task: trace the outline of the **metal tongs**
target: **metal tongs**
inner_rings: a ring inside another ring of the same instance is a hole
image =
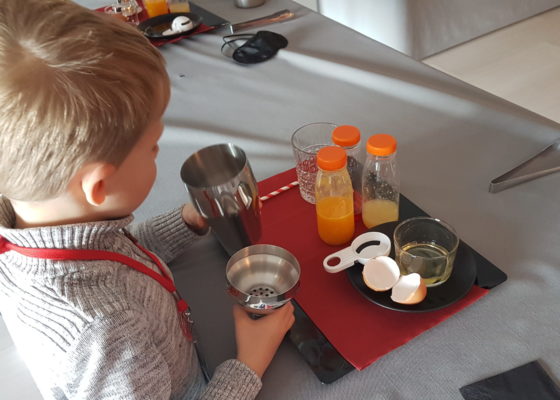
[[[489,192],[496,193],[524,182],[535,179],[554,172],[560,171],[560,139],[557,139],[556,141],[535,155],[509,171],[491,181],[489,187]]]
[[[243,30],[250,29],[266,25],[285,21],[291,19],[295,17],[295,13],[289,10],[285,9],[275,13],[262,17],[251,20],[233,24],[229,24],[228,28],[231,33],[236,33]]]

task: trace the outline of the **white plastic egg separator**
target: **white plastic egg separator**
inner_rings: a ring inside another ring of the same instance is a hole
[[[350,246],[339,251],[331,254],[323,259],[323,266],[326,271],[330,273],[336,273],[352,266],[357,261],[364,265],[370,259],[380,256],[388,256],[391,249],[391,242],[388,236],[379,232],[366,232],[356,237],[352,242]]]

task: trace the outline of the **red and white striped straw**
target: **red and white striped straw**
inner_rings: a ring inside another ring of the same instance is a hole
[[[293,181],[287,185],[280,188],[276,190],[271,192],[265,196],[261,196],[260,199],[261,201],[265,201],[282,193],[290,189],[299,185],[298,181]]]

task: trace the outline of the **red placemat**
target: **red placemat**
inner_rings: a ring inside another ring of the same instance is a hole
[[[333,274],[328,273],[321,267],[324,257],[346,246],[328,246],[318,238],[314,205],[308,203],[301,198],[298,187],[265,201],[262,210],[263,233],[259,242],[277,245],[290,251],[298,260],[301,267],[300,290],[295,298],[308,316],[343,357],[358,370],[364,369],[379,358],[453,315],[488,293],[488,289],[483,289],[475,285],[465,297],[450,306],[440,310],[422,313],[408,313],[389,310],[373,304],[364,298],[352,285],[344,272]],[[263,195],[296,180],[295,168],[259,182],[259,192]],[[356,236],[366,231],[359,215],[356,220]]]

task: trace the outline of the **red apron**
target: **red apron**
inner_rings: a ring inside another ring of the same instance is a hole
[[[190,310],[185,300],[182,299],[177,290],[172,279],[167,273],[159,259],[152,253],[140,245],[136,239],[128,232],[124,231],[125,235],[144,253],[156,264],[161,274],[149,268],[140,262],[122,254],[114,252],[99,250],[79,249],[62,249],[30,248],[18,246],[6,240],[4,237],[0,236],[0,254],[11,250],[28,257],[53,260],[104,260],[115,261],[134,269],[139,272],[148,276],[155,280],[173,296],[176,302],[181,328],[186,338],[191,342],[193,338],[192,333],[192,322]]]

